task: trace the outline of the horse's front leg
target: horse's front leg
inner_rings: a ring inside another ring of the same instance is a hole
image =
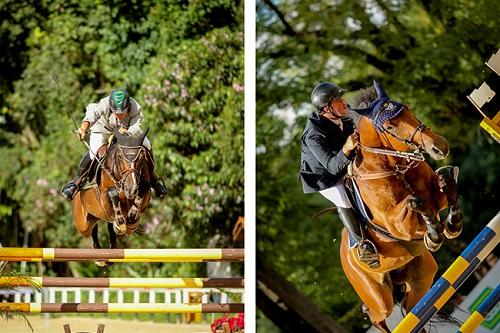
[[[109,239],[110,243],[109,248],[114,249],[118,248],[117,241],[116,232],[115,234],[114,228],[112,223],[107,223],[107,226],[109,235]]]
[[[122,211],[119,199],[119,194],[116,188],[110,188],[106,191],[111,202],[114,211],[115,219],[113,222],[113,229],[117,235],[124,235],[127,229],[126,224],[126,220]]]
[[[101,246],[98,237],[98,224],[96,223],[92,230],[92,235],[93,245],[94,249],[101,249]]]
[[[136,229],[139,222],[140,216],[140,212],[145,196],[146,193],[149,187],[149,183],[141,183],[138,194],[135,198],[133,204],[128,213],[127,220],[127,227],[133,230],[135,230]]]
[[[409,209],[416,212],[420,213],[420,214],[425,222],[426,223],[427,231],[424,236],[424,242],[426,246],[429,250],[434,252],[438,250],[441,246],[444,240],[443,234],[444,228],[443,224],[439,221],[433,213],[428,204],[424,199],[417,194],[413,194],[408,196],[407,203]]]
[[[458,175],[458,167],[447,166],[436,169],[436,179],[439,190],[446,195],[449,210],[445,222],[444,234],[449,240],[457,237],[461,234],[463,226],[463,216],[458,204],[458,192],[456,179]]]

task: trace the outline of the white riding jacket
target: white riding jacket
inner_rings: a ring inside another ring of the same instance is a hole
[[[82,122],[87,120],[90,124],[90,131],[89,150],[90,156],[93,160],[95,158],[95,154],[101,146],[107,144],[107,141],[113,132],[113,128],[119,129],[121,127],[127,128],[127,133],[132,136],[139,135],[142,133],[141,124],[143,117],[142,108],[136,100],[130,97],[130,108],[128,114],[121,121],[113,114],[109,105],[109,96],[107,96],[98,103],[91,103],[86,106],[86,114]],[[147,137],[144,137],[143,145],[149,150],[151,150],[151,144]]]
[[[128,113],[123,120],[119,120],[112,112],[109,103],[109,96],[103,98],[97,103],[89,103],[86,108],[86,113],[83,121],[89,121],[91,133],[110,134],[113,132],[113,128],[119,129],[118,128],[123,127],[127,129],[128,134],[133,136],[141,133],[141,124],[143,117],[142,108],[136,100],[130,97],[130,108]]]

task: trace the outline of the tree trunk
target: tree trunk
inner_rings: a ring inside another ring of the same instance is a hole
[[[257,267],[257,307],[276,325],[286,332],[304,332],[339,333],[348,333],[345,329],[338,324],[329,316],[321,312],[319,308],[305,295],[283,277],[270,268],[258,262]]]

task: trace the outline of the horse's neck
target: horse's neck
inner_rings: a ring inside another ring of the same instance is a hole
[[[365,117],[361,117],[358,125],[360,142],[363,147],[392,149],[389,142],[383,138],[379,131],[377,131],[369,119]],[[384,166],[390,165],[395,162],[393,158],[386,155],[376,154],[360,149],[359,154],[360,159],[357,164],[361,167],[370,170],[379,169]]]
[[[369,119],[365,117],[361,117],[359,123],[359,128],[360,142],[363,146],[370,147],[384,147],[380,134],[375,128]]]

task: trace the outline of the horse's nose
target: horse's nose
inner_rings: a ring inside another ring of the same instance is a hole
[[[449,147],[447,142],[444,138],[441,140],[433,140],[429,147],[427,151],[432,158],[436,160],[439,160],[444,159],[448,156],[449,152]]]

